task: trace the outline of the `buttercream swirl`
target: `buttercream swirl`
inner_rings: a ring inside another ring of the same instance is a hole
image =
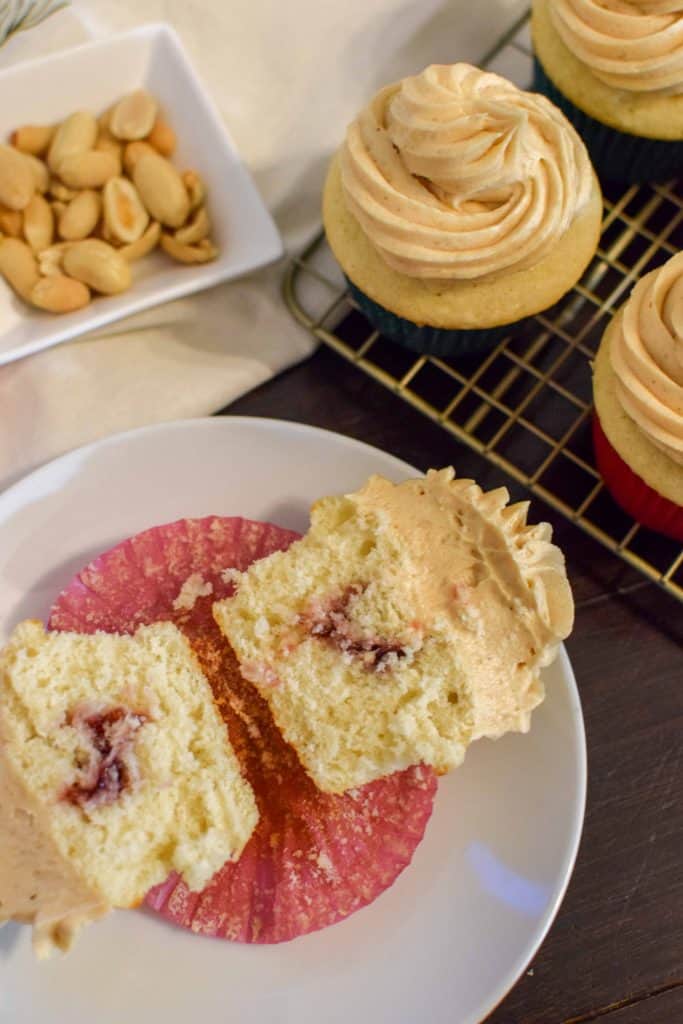
[[[613,88],[637,92],[683,92],[683,0],[548,0],[552,21],[564,44],[600,80]]]
[[[568,228],[591,194],[592,172],[584,146],[563,115],[544,97],[522,91],[501,77],[462,63],[453,65],[432,65],[420,74],[382,89],[349,128],[341,154],[342,181],[346,203],[388,266],[411,277],[435,279],[470,279],[531,266],[540,261]]]
[[[683,464],[683,253],[679,253],[662,266],[641,279],[624,306],[611,341],[611,362],[617,378],[617,396],[625,412],[632,418],[653,444],[662,450],[676,463]]]

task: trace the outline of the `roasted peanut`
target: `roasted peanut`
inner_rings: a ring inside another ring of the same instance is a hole
[[[157,151],[145,141],[136,141],[128,144],[125,148],[123,156],[123,164],[125,172],[132,177],[135,165],[140,157],[144,154],[153,154]]]
[[[5,235],[16,238],[21,237],[23,224],[23,212],[12,210],[4,206],[0,206],[0,232]]]
[[[95,149],[97,151],[108,152],[113,154],[121,164],[123,156],[123,144],[108,134],[100,134],[96,142]]]
[[[175,237],[178,242],[184,245],[189,244],[195,244],[208,236],[211,228],[210,221],[205,207],[201,206],[194,214],[187,224],[175,232]]]
[[[113,247],[101,240],[92,238],[72,243],[64,254],[62,262],[64,270],[67,274],[88,285],[96,291],[106,294],[116,294],[127,289],[131,282],[131,273],[129,264]]]
[[[48,194],[58,201],[65,203],[69,202],[78,195],[78,190],[68,188],[56,178],[51,178],[48,187]]]
[[[97,119],[98,129],[99,133],[101,134],[105,133],[110,134],[110,121],[112,113],[116,104],[113,104],[104,110]]]
[[[54,229],[54,218],[52,209],[47,201],[42,195],[35,194],[23,212],[23,232],[26,240],[35,252],[39,252],[52,244]]]
[[[27,301],[30,301],[31,291],[39,279],[38,266],[34,253],[26,242],[13,238],[3,238],[0,242],[0,272],[17,294]]]
[[[80,111],[71,115],[58,126],[49,148],[47,164],[53,172],[58,173],[61,162],[67,157],[86,152],[94,146],[97,136],[97,121],[90,112]]]
[[[59,176],[68,187],[77,189],[102,187],[109,179],[120,174],[120,161],[113,153],[94,150],[82,153],[78,153],[62,158],[59,167]]]
[[[161,248],[175,260],[187,264],[196,264],[210,262],[218,256],[218,250],[207,238],[195,245],[183,245],[172,235],[168,233],[163,233],[160,240]]]
[[[103,203],[105,223],[108,231],[115,239],[125,243],[133,243],[144,233],[149,221],[149,216],[134,185],[126,179],[121,177],[111,178],[103,190]]]
[[[102,219],[93,237],[98,237],[114,247],[117,248],[120,244],[114,237],[109,230],[105,221]]]
[[[113,296],[131,286],[131,263],[151,252],[158,244],[177,262],[200,265],[216,258],[218,250],[210,238],[211,224],[205,204],[205,186],[196,170],[181,174],[168,159],[176,150],[176,134],[159,109],[156,99],[141,89],[126,95],[96,118],[87,111],[78,111],[56,126],[23,124],[11,134],[11,146],[0,145],[0,271],[18,294],[38,308],[57,313],[79,309],[91,301],[91,291]],[[55,234],[64,241],[54,242]]]
[[[151,131],[145,140],[164,157],[169,157],[174,153],[176,146],[176,136],[174,130],[161,114],[157,114]]]
[[[157,112],[157,101],[145,90],[140,89],[132,92],[123,97],[114,107],[109,118],[109,131],[117,138],[128,141],[144,139],[152,130]]]
[[[49,172],[47,166],[42,160],[35,156],[30,154],[22,154],[24,159],[28,164],[33,178],[35,190],[43,195],[48,189],[50,178]]]
[[[63,255],[70,243],[61,242],[50,246],[39,253],[38,258],[39,271],[42,276],[48,276],[61,273],[61,266]]]
[[[58,225],[58,233],[64,240],[78,240],[86,238],[95,228],[100,216],[102,204],[100,194],[92,190],[87,189],[78,193],[65,208],[59,218]]]
[[[184,224],[189,214],[190,206],[187,191],[177,170],[168,160],[154,152],[149,154],[145,153],[137,161],[133,170],[133,180],[147,210],[154,219],[167,226],[177,228]]]
[[[57,273],[41,278],[34,286],[30,295],[30,301],[34,306],[52,313],[68,313],[84,307],[90,302],[90,292],[87,286],[83,283],[67,276]]]
[[[157,222],[152,222],[142,236],[134,242],[128,245],[123,246],[119,251],[120,255],[130,263],[142,258],[154,249],[158,243],[161,235],[161,225]]]
[[[42,156],[48,149],[56,130],[54,126],[30,125],[24,125],[14,131],[9,139],[14,147],[27,154]]]
[[[206,194],[206,190],[203,181],[197,172],[193,170],[188,170],[182,173],[182,180],[187,190],[190,202],[190,208],[192,212],[205,202]]]
[[[0,145],[0,203],[14,210],[23,210],[30,200],[35,190],[34,176],[29,163],[24,154],[9,146]]]

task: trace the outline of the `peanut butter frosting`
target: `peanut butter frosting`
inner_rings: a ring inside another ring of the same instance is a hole
[[[404,543],[410,561],[413,588],[418,595],[427,631],[434,624],[450,633],[466,678],[472,707],[472,740],[482,736],[497,737],[509,730],[527,731],[531,712],[544,696],[538,670],[553,661],[560,641],[570,634],[573,623],[573,601],[561,550],[551,543],[552,529],[546,522],[527,526],[528,501],[508,506],[509,494],[504,487],[486,493],[471,479],[456,479],[451,467],[396,486],[376,475],[352,498],[360,509],[381,518]]]
[[[51,838],[47,826],[47,814],[22,783],[9,755],[0,744],[0,925],[11,919],[32,924],[34,950],[38,958],[45,958],[57,949],[67,951],[81,927],[98,919],[112,909],[102,896],[81,877]]]
[[[554,27],[567,47],[599,80],[616,89],[639,92],[683,93],[683,0],[549,0],[549,10]]]
[[[617,380],[617,396],[624,410],[651,441],[675,462],[683,465],[683,253],[679,253],[661,267],[643,277],[638,283],[620,313],[612,339],[611,360]]]
[[[418,75],[382,89],[349,128],[340,156],[343,190],[348,207],[386,263],[401,274],[424,279],[471,279],[529,268],[541,260],[567,230],[590,197],[594,175],[583,143],[559,110],[544,97],[521,90],[501,77],[463,63],[431,66]]]

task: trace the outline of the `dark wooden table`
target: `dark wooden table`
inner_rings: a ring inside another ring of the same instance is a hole
[[[567,645],[579,685],[587,730],[589,769],[587,816],[576,868],[558,918],[529,969],[489,1019],[490,1024],[578,1024],[599,1019],[603,1024],[681,1024],[683,1020],[683,775],[681,768],[683,705],[683,606],[542,504],[534,502],[532,519],[548,518],[567,557],[577,607],[576,628]],[[505,483],[516,498],[524,492],[496,469],[358,370],[327,349],[320,349],[311,359],[232,404],[224,413],[274,417],[321,426],[377,446],[421,468],[453,464],[459,475],[472,476],[485,488]]]

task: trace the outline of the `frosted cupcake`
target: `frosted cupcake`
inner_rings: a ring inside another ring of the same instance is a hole
[[[522,91],[503,78],[463,64],[434,66],[381,90],[348,129],[345,141],[331,164],[324,192],[323,214],[327,238],[361,308],[379,332],[417,351],[453,355],[489,347],[515,323],[552,305],[576,283],[596,250],[601,220],[601,194],[584,145],[562,114],[546,98]]]
[[[683,0],[534,0],[532,26],[535,55],[534,87],[560,106],[584,139],[599,176],[620,181],[662,180],[683,173]]]
[[[358,492],[319,499],[312,508],[309,533],[285,551],[260,560],[236,579],[236,596],[214,603],[213,615],[240,662],[242,671],[270,706],[274,719],[320,791],[343,794],[415,764],[429,766],[440,775],[460,765],[472,741],[530,729],[531,713],[545,697],[541,669],[550,664],[573,625],[574,606],[562,552],[552,543],[549,523],[527,524],[528,502],[509,505],[505,487],[485,493],[473,480],[457,478],[450,467],[395,485],[381,476],[372,476]]]
[[[596,358],[594,370],[594,395],[595,403],[594,436],[597,464],[606,485],[617,502],[640,523],[683,542],[683,252],[638,282],[627,302],[615,316],[606,331]]]

